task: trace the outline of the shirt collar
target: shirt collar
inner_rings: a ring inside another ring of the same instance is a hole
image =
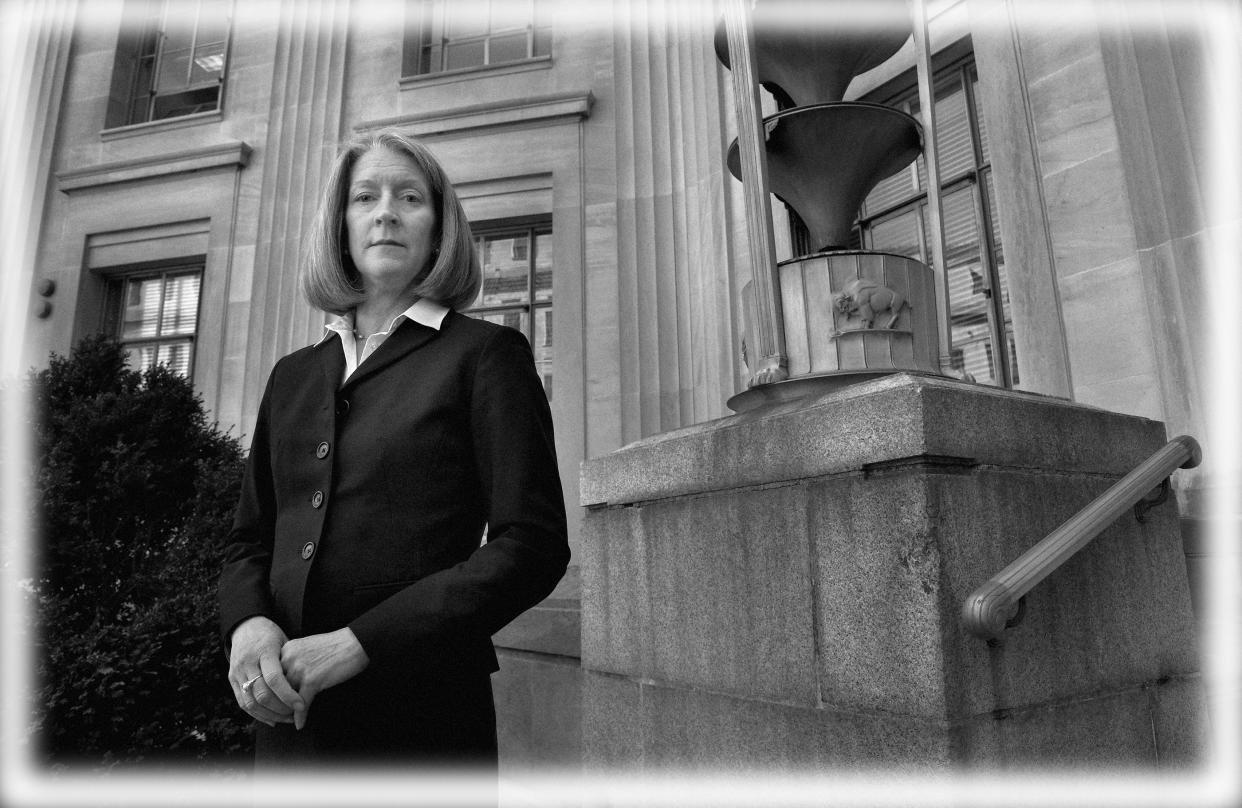
[[[447,307],[426,298],[420,298],[403,312],[395,317],[386,331],[391,332],[403,318],[410,320],[438,331],[449,311]],[[325,325],[326,332],[316,345],[321,344],[334,333],[343,335],[347,333],[352,334],[355,327],[354,313],[352,309]]]

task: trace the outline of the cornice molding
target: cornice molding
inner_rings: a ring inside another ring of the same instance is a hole
[[[242,140],[222,144],[200,147],[177,152],[109,162],[83,169],[72,169],[56,173],[60,191],[68,194],[75,191],[126,182],[229,166],[243,167],[247,166],[252,148]]]
[[[355,132],[361,133],[383,128],[395,127],[421,137],[459,132],[468,130],[536,122],[547,123],[563,119],[574,120],[589,117],[594,98],[590,91],[563,93],[517,100],[509,99],[432,112],[423,112],[363,121],[354,126]]]

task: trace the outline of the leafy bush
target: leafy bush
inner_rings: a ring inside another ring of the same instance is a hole
[[[137,762],[199,763],[240,758],[251,748],[250,731],[231,694],[217,629],[216,587],[224,543],[237,497],[243,464],[239,443],[207,422],[202,403],[188,381],[161,366],[141,373],[126,368],[123,349],[110,339],[85,339],[68,358],[53,356],[47,369],[30,374],[29,383],[35,426],[37,577],[30,584],[37,682],[32,739],[45,763],[106,767]]]

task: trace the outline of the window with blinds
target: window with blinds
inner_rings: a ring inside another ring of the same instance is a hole
[[[978,80],[973,58],[967,58],[937,73],[934,85],[941,184],[942,224],[944,233],[949,297],[952,365],[983,383],[1009,388],[1018,382],[1007,273],[996,215],[987,131],[979,109],[976,88]],[[857,223],[860,242],[869,250],[899,253],[934,266],[927,210],[927,182],[925,161],[921,156],[909,168],[880,182],[864,202]],[[899,97],[882,101],[918,117],[920,104],[913,85]]]
[[[514,328],[525,334],[533,349],[536,367],[550,401],[552,396],[553,352],[552,332],[553,292],[553,251],[551,226],[545,221],[526,225],[489,228],[485,226],[476,228],[474,239],[482,270],[483,282],[479,295],[468,312],[472,316]]]
[[[127,364],[132,369],[145,370],[157,364],[166,365],[174,372],[187,378],[192,376],[202,273],[202,267],[182,267],[164,271],[127,275],[109,283],[107,303],[107,328],[127,350]]]

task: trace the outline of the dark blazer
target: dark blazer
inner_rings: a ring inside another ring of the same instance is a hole
[[[309,754],[469,756],[480,742],[495,743],[489,676],[498,667],[489,636],[550,593],[569,561],[564,505],[557,468],[549,408],[526,339],[515,330],[449,312],[439,331],[406,319],[342,386],[344,357],[338,336],[284,357],[275,365],[262,401],[220,584],[221,627],[226,642],[236,624],[253,615],[268,615],[292,638],[351,627],[371,661],[362,675],[316,696],[301,734],[281,725],[274,733],[260,726],[259,757],[296,747]]]

